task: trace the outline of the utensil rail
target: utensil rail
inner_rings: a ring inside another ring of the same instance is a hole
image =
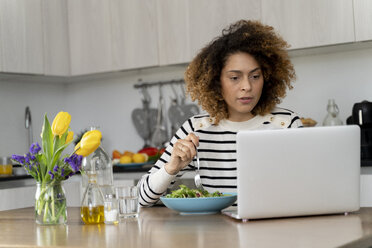
[[[182,84],[186,82],[182,79],[177,79],[179,80],[160,81],[152,82],[143,82],[140,79],[138,83],[134,85],[134,88],[140,88],[147,87],[160,86],[172,84]]]

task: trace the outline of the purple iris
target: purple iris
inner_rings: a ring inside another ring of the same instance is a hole
[[[83,157],[81,155],[73,154],[73,155],[64,159],[64,162],[69,164],[74,172],[78,171],[79,170],[81,166],[82,160]]]
[[[61,171],[61,176],[64,177],[64,168],[62,168]]]
[[[24,164],[25,160],[25,157],[24,156],[16,155],[12,155],[12,159],[16,161],[20,164]]]
[[[32,144],[30,148],[29,152],[34,155],[38,153],[41,149],[41,148],[37,142],[36,142]]]
[[[54,178],[54,174],[50,171],[48,171],[48,174],[50,174],[52,181]]]
[[[55,165],[53,169],[54,172],[57,172],[59,168],[58,165]]]

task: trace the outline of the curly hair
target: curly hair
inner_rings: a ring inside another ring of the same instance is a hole
[[[222,31],[222,35],[213,40],[198,53],[188,66],[185,73],[186,90],[193,101],[197,100],[199,105],[214,118],[214,124],[218,124],[220,120],[229,118],[227,105],[222,96],[220,78],[221,72],[229,56],[241,52],[247,53],[253,56],[261,67],[264,79],[264,84],[261,97],[259,101],[252,111],[253,115],[264,115],[270,112],[285,97],[287,88],[292,89],[291,83],[295,78],[295,72],[286,50],[289,46],[274,30],[271,26],[264,25],[258,21],[240,20]]]

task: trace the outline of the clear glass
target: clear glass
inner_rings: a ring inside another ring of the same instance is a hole
[[[112,192],[113,180],[113,172],[112,161],[110,157],[104,149],[100,146],[91,154],[87,157],[84,157],[82,163],[82,168],[85,172],[93,170],[93,166],[97,176],[97,183],[101,189],[104,195],[107,193],[114,193]],[[88,178],[86,174],[82,174],[82,178],[83,192],[88,184]]]
[[[67,223],[67,211],[66,202],[65,191],[60,181],[55,181],[47,183],[36,183],[35,206],[35,215],[36,223],[44,225],[63,224]]]
[[[343,123],[342,121],[339,117],[339,110],[337,104],[336,104],[334,99],[329,99],[328,102],[327,108],[327,112],[328,112],[323,122],[323,126],[328,126],[343,125]]]
[[[106,196],[105,194],[104,205],[104,215],[105,221],[104,219],[105,224],[117,224],[119,221],[119,214],[118,199],[117,199],[115,194],[107,194]]]
[[[89,179],[88,185],[85,191],[81,206],[81,218],[85,224],[95,224],[104,223],[104,198],[102,193],[97,183],[97,174],[93,171],[86,172]]]
[[[117,197],[119,201],[119,217],[122,218],[134,218],[138,217],[139,211],[138,190],[139,189],[135,186],[123,186],[119,187],[116,187],[115,189]]]

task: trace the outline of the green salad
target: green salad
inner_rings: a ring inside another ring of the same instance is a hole
[[[180,189],[175,190],[165,196],[167,198],[191,198],[210,197],[219,197],[224,195],[218,191],[211,193],[210,193],[206,190],[191,189],[184,185],[179,185]]]

